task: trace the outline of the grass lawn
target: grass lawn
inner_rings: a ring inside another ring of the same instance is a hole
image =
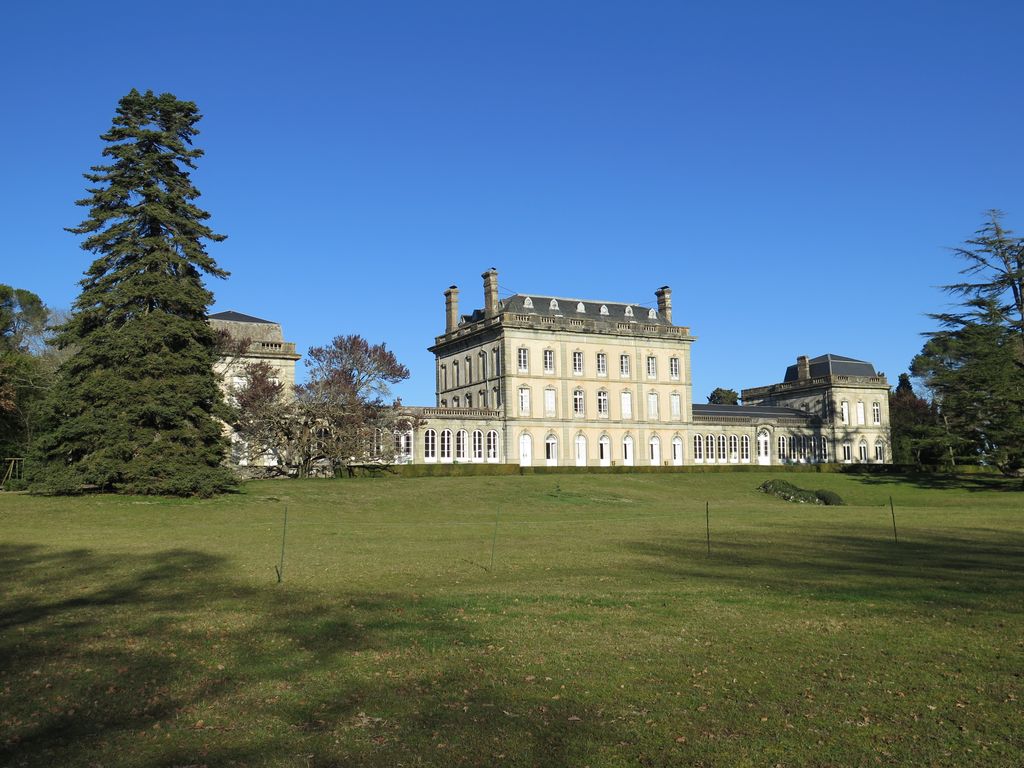
[[[984,478],[922,484],[897,478],[804,474],[787,477],[799,487],[835,489],[850,506],[808,508],[755,492],[767,474],[535,475],[531,476],[254,482],[228,497],[192,501],[96,496],[64,500],[0,494],[0,765],[21,766],[746,766],[1022,766],[1024,759],[1024,495],[1019,486]],[[282,584],[277,582],[285,505],[288,521]],[[895,500],[899,542],[894,544],[888,497]],[[705,501],[710,501],[711,554],[705,540]]]

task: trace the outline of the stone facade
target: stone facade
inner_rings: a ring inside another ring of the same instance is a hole
[[[691,346],[695,339],[688,327],[672,323],[671,290],[666,286],[655,291],[656,307],[518,293],[499,301],[496,270],[484,272],[484,308],[460,315],[456,286],[445,291],[445,333],[435,338],[436,408],[423,410],[423,424],[412,438],[408,462],[495,462],[539,466],[665,466],[691,464],[769,464],[843,461],[885,463],[889,456],[887,381],[869,363],[828,355],[812,360],[799,358],[782,383],[743,391],[743,406],[692,405]],[[497,433],[498,453],[492,453],[488,431]]]
[[[260,362],[268,364],[276,372],[274,377],[282,386],[285,393],[292,393],[296,381],[295,365],[301,356],[296,353],[294,342],[285,342],[280,324],[233,311],[225,311],[208,316],[208,322],[214,330],[226,332],[234,342],[242,342],[241,351],[228,357],[222,358],[215,369],[221,376],[226,391],[242,385],[245,365]]]
[[[836,462],[888,463],[890,455],[888,381],[868,363],[834,355],[797,359],[779,383],[742,391],[742,406],[693,404],[690,328],[672,323],[672,292],[666,285],[655,292],[655,307],[519,293],[499,300],[497,271],[483,273],[483,307],[461,315],[457,286],[445,290],[445,329],[430,348],[435,357],[435,405],[407,409],[417,422],[415,431],[395,436],[398,463],[502,463],[529,466],[649,466],[775,464]],[[247,353],[226,366],[262,359],[279,369],[282,384],[294,384],[295,346],[283,341],[279,325],[234,312],[211,316],[211,323],[254,341]]]

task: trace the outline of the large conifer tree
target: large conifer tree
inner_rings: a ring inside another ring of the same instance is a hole
[[[203,152],[191,145],[200,116],[195,104],[164,94],[133,90],[120,100],[111,129],[100,137],[108,143],[102,152],[109,164],[95,166],[84,177],[93,184],[79,204],[88,208],[88,218],[69,232],[86,236],[80,247],[97,255],[82,281],[70,320],[60,330],[57,343],[76,351],[62,367],[52,389],[51,424],[39,443],[40,484],[53,490],[71,491],[85,485],[131,493],[209,495],[230,486],[231,474],[221,466],[224,444],[217,415],[223,407],[215,372],[215,336],[205,319],[213,295],[204,287],[203,276],[227,277],[207,253],[203,242],[224,240],[205,224],[210,215],[193,203],[200,196],[188,175]]]

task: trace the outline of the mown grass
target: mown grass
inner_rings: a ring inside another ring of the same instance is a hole
[[[848,507],[792,505],[754,491],[771,474],[719,474],[441,478],[249,483],[240,493],[214,500],[181,501],[99,496],[64,500],[0,495],[0,764],[81,766],[618,765],[679,766],[1021,765],[1024,656],[1024,522],[1021,486],[983,477],[957,479],[800,475],[795,485],[835,490]],[[288,521],[283,583],[276,583],[285,505]],[[888,497],[894,498],[900,543],[893,543]],[[705,540],[705,500],[710,503],[711,554]]]

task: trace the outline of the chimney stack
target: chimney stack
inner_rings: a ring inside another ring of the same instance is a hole
[[[798,356],[797,360],[798,380],[805,380],[810,379],[810,375],[809,360],[807,356]]]
[[[493,267],[482,274],[484,290],[484,311],[485,319],[489,319],[495,317],[498,312],[498,274],[496,269]]]
[[[446,333],[451,333],[455,331],[458,325],[458,295],[459,291],[456,285],[452,285],[444,292],[446,309]]]
[[[672,324],[672,316],[671,289],[667,286],[662,286],[656,293],[659,315],[665,319],[668,323]]]

